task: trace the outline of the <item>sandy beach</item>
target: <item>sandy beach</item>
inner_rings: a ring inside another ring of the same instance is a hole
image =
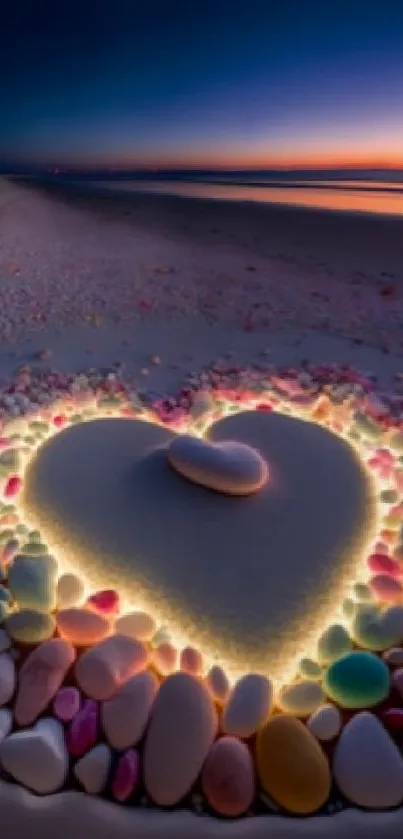
[[[14,342],[35,334],[87,325],[103,326],[137,324],[143,320],[158,337],[158,326],[152,327],[153,318],[175,323],[181,331],[183,318],[192,322],[191,331],[199,328],[199,320],[231,330],[246,334],[249,345],[254,347],[257,333],[269,345],[272,332],[297,331],[299,341],[310,330],[376,347],[386,354],[401,355],[403,346],[400,323],[402,307],[401,245],[402,219],[329,212],[266,205],[236,204],[152,195],[115,195],[110,192],[92,196],[54,186],[2,181],[0,188],[0,340]]]

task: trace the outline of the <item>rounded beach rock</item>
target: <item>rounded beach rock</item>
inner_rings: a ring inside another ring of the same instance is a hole
[[[312,680],[305,680],[288,686],[284,686],[280,691],[277,700],[278,707],[285,713],[294,715],[297,717],[306,717],[315,712],[320,705],[325,701],[325,695],[320,685]]]
[[[331,787],[331,776],[328,762],[318,742],[301,721],[289,716],[280,714],[269,720],[264,728],[257,734],[256,750],[257,770],[261,785],[265,793],[284,809],[296,815],[310,815],[321,808],[328,798]]]
[[[320,741],[326,742],[334,739],[339,733],[342,726],[342,717],[338,708],[332,704],[327,704],[318,709],[307,721],[307,725],[312,734]]]
[[[218,665],[213,665],[210,669],[206,677],[206,684],[213,698],[217,703],[222,704],[227,700],[230,692],[230,684],[227,676],[224,670]]]
[[[97,700],[106,700],[111,698],[121,686],[132,676],[141,671],[146,667],[148,659],[148,651],[142,642],[125,636],[116,635],[108,638],[83,654],[76,664],[75,672],[78,685],[88,697]]]
[[[56,585],[57,565],[53,557],[48,555],[40,556],[33,556],[20,554],[16,556],[10,567],[8,574],[8,587],[13,599],[21,609],[31,609],[41,612],[51,612],[56,606]]]
[[[221,816],[230,817],[240,816],[247,811],[253,802],[255,791],[255,777],[252,757],[249,750],[245,744],[233,737],[225,736],[216,741],[212,747],[203,766],[201,781],[203,792],[210,807]]]
[[[111,630],[111,625],[107,618],[89,609],[71,607],[73,608],[64,609],[59,611],[56,618],[57,628],[61,636],[70,641],[76,646],[90,646],[99,642],[109,635]]]
[[[115,633],[128,636],[143,641],[149,641],[155,634],[157,627],[155,619],[150,615],[143,611],[134,611],[121,616],[115,623]]]
[[[399,750],[379,720],[370,712],[362,712],[353,717],[346,725],[341,734],[333,757],[333,772],[335,780],[341,792],[353,804],[368,809],[381,809],[395,807],[403,802],[403,760]]]
[[[43,718],[32,728],[12,733],[0,743],[0,762],[6,772],[10,775],[19,783],[38,794],[48,794],[58,791],[63,785],[67,776],[68,766],[68,756],[65,743],[63,727],[60,722],[51,718]]]
[[[57,605],[59,610],[66,609],[77,606],[83,601],[85,590],[83,581],[80,577],[73,573],[65,573],[58,579],[56,591]]]
[[[253,448],[243,444],[229,441],[218,443],[212,443],[206,440],[183,434],[173,439],[168,449],[168,459],[172,467],[181,475],[191,481],[218,492],[230,495],[248,495],[256,492],[264,486],[268,479],[268,467],[262,456]]]
[[[211,699],[206,689],[201,682],[188,674],[179,672],[172,675],[163,683],[155,700],[149,728],[145,743],[144,758],[144,777],[146,789],[155,803],[161,806],[172,806],[179,802],[189,791],[199,774],[216,735],[217,727],[217,715]]]
[[[112,747],[119,750],[123,750],[137,744],[144,734],[159,687],[158,678],[150,671],[146,671],[136,675],[127,681],[115,694],[111,699],[103,703],[102,710],[102,720],[106,738]]]
[[[54,633],[56,624],[53,615],[30,609],[22,609],[22,610],[14,612],[8,616],[5,622],[6,631],[13,641],[23,644],[38,644],[52,637]]]
[[[349,653],[330,666],[324,675],[323,687],[328,696],[335,702],[343,708],[354,710],[367,709],[375,706],[383,701],[388,696],[391,680],[389,669],[385,662],[370,652],[362,651],[355,651]]]
[[[265,723],[269,716],[273,705],[273,688],[269,679],[259,674],[247,674],[238,681],[231,692],[221,719],[221,728],[224,733],[244,738],[248,738],[258,730]]]
[[[0,706],[8,704],[14,694],[16,679],[15,665],[11,656],[6,652],[0,654]]]
[[[18,683],[18,689],[15,707],[15,719],[18,725],[25,726],[32,724],[52,700],[63,681],[68,670],[75,660],[76,654],[72,644],[62,639],[53,638],[46,641],[30,653],[20,669]]]
[[[111,764],[112,758],[111,752],[107,745],[100,743],[84,755],[76,764],[74,768],[74,774],[86,792],[90,794],[98,794],[102,792],[106,785]]]
[[[319,663],[323,665],[329,664],[336,660],[346,653],[351,650],[352,644],[350,637],[345,627],[339,624],[333,624],[323,632],[318,642],[318,648],[317,653]]]

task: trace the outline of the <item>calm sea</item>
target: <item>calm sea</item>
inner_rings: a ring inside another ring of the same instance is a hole
[[[263,177],[221,175],[217,177],[198,175],[175,179],[161,178],[137,178],[128,180],[114,179],[92,181],[93,186],[120,192],[147,193],[155,193],[217,200],[282,204],[341,211],[365,212],[403,216],[403,173],[395,173],[389,180],[336,179],[292,179],[288,177],[269,178]]]

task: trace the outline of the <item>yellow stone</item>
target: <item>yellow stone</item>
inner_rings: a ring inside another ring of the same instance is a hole
[[[256,748],[257,769],[261,785],[265,793],[281,807],[293,814],[302,815],[311,814],[321,808],[328,798],[331,787],[331,776],[328,761],[319,744],[302,722],[292,717],[280,714],[271,718],[257,735]]]

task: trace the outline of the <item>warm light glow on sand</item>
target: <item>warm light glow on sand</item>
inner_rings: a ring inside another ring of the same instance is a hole
[[[364,463],[368,454],[364,446],[355,444],[348,438],[344,437],[348,443],[366,482],[371,502],[367,508],[366,526],[348,547],[349,556],[354,555],[355,559],[352,573],[351,563],[346,565],[346,571],[332,579],[331,593],[320,602],[315,604],[315,615],[311,614],[307,603],[307,615],[303,624],[299,623],[298,639],[293,636],[285,639],[282,649],[277,652],[282,672],[270,674],[278,686],[289,683],[295,675],[298,661],[304,656],[315,656],[315,646],[322,631],[333,622],[346,623],[341,609],[343,601],[350,593],[354,583],[367,581],[368,577],[365,561],[380,529],[380,504],[375,501],[382,487]],[[127,587],[123,578],[121,585],[122,613],[133,610],[146,610],[154,616],[159,626],[166,627],[173,643],[180,649],[190,643],[200,647],[205,659],[206,670],[214,663],[220,663],[233,681],[245,671],[245,662],[238,662],[230,655],[227,661],[217,660],[214,639],[210,638],[210,643],[198,644],[198,626],[189,626],[189,619],[179,612],[176,620],[168,625],[164,616],[163,609],[159,609],[156,603],[142,593],[138,594],[135,599],[124,594]],[[88,566],[84,556],[80,557],[61,538],[53,522],[38,522],[37,517],[26,505],[23,496],[19,503],[22,520],[34,528],[39,524],[42,536],[52,553],[57,557],[61,571],[74,571],[84,578],[87,595],[94,590],[111,587],[104,573],[91,572],[91,578],[82,571]],[[179,433],[184,432],[200,436],[204,435],[213,421],[212,414],[206,414],[203,422],[190,420],[173,429]],[[226,416],[255,408],[259,400],[245,405],[227,402],[220,415]],[[119,413],[109,410],[101,412],[93,409],[85,421],[96,419],[118,417]],[[303,406],[297,411],[294,406],[291,413],[311,423],[311,407]],[[162,425],[151,411],[144,411],[134,418]],[[286,403],[278,409],[280,413],[290,414],[290,405]],[[26,463],[28,473],[34,462],[36,451]],[[264,660],[260,672],[267,672]],[[327,420],[319,423],[326,427]],[[340,567],[344,563],[340,557]]]

